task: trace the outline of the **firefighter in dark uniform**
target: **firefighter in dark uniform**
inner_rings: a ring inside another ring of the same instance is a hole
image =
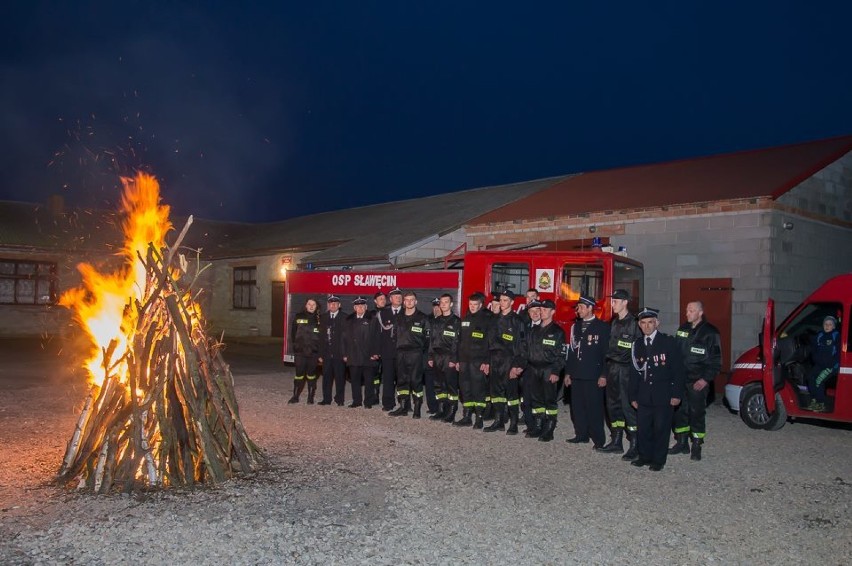
[[[343,347],[343,336],[346,316],[340,309],[340,300],[337,296],[329,295],[327,299],[328,311],[322,314],[320,318],[320,335],[319,362],[323,364],[322,400],[319,405],[330,405],[332,401],[332,387],[334,387],[334,401],[340,406],[344,405],[345,393],[345,367]]]
[[[463,417],[453,424],[457,426],[469,426],[473,424],[474,428],[484,428],[482,415],[485,408],[488,384],[487,377],[490,370],[489,361],[489,341],[493,328],[493,315],[484,308],[485,296],[478,292],[471,295],[468,302],[468,312],[462,320],[458,354],[460,387],[463,404]],[[471,418],[475,415],[476,419]]]
[[[535,420],[532,414],[529,392],[532,386],[530,382],[531,381],[530,372],[526,371],[521,374],[519,385],[520,387],[520,405],[526,427],[523,432],[527,434],[531,432],[536,428],[535,424]],[[528,339],[530,331],[541,324],[541,303],[537,298],[526,305],[524,312],[529,321],[525,328],[525,334]],[[527,343],[527,350],[529,346]]]
[[[413,418],[420,419],[424,393],[422,377],[426,361],[426,355],[429,343],[429,325],[427,316],[416,308],[417,303],[416,294],[412,291],[408,291],[403,294],[403,311],[397,320],[397,365],[396,369],[397,387],[396,391],[399,407],[388,414],[392,416],[405,416],[411,408],[411,399],[414,398]]]
[[[381,370],[381,399],[383,411],[391,411],[395,405],[396,373],[396,367],[397,347],[396,343],[398,319],[402,313],[402,290],[395,288],[387,294],[391,304],[377,310],[376,316],[379,321],[381,330],[380,335]]]
[[[625,430],[630,447],[623,459],[632,460],[637,454],[636,432],[637,428],[637,420],[636,411],[630,404],[628,396],[628,387],[631,370],[631,349],[634,341],[643,337],[636,318],[628,311],[629,292],[620,288],[611,295],[613,317],[610,324],[610,338],[606,358],[607,368],[606,399],[611,431],[611,441],[604,447],[603,452],[623,453],[623,438]]]
[[[435,372],[433,367],[427,363],[424,370],[424,385],[425,397],[427,408],[427,414],[434,415],[438,410],[438,401],[436,397],[435,384]],[[427,315],[428,321],[431,328],[436,318],[441,315],[440,304],[440,299],[436,297],[431,300],[431,313]]]
[[[483,429],[487,432],[504,430],[508,412],[509,434],[516,434],[519,415],[519,391],[518,380],[526,364],[526,345],[524,340],[525,330],[521,317],[512,310],[515,295],[512,291],[506,290],[501,292],[499,298],[500,312],[495,318],[495,327],[490,346],[490,395],[495,417],[492,424]]]
[[[382,339],[381,332],[381,325],[379,325],[379,329],[380,333],[379,342],[380,357],[377,363],[376,370],[373,379],[373,395],[375,399],[380,399],[382,374],[383,374],[381,356]],[[377,313],[387,305],[387,297],[383,291],[379,290],[373,296],[374,305],[373,309],[368,310],[367,315],[371,318],[376,318]]]
[[[451,294],[443,294],[439,299],[440,315],[434,318],[431,323],[430,336],[430,345],[428,355],[428,364],[434,373],[436,398],[438,403],[438,411],[429,418],[450,423],[455,420],[459,398],[458,347],[461,330],[461,319],[452,312],[453,300]]]
[[[308,394],[307,403],[313,404],[316,390],[317,366],[320,338],[318,302],[311,298],[306,301],[305,308],[295,316],[291,328],[290,338],[293,348],[295,367],[294,386],[293,397],[287,402],[293,404],[299,402],[300,395],[307,383]]]
[[[344,329],[344,361],[349,369],[352,398],[351,408],[361,407],[362,403],[367,408],[371,408],[377,401],[373,380],[376,373],[379,356],[379,330],[377,318],[367,315],[367,299],[358,296],[353,302],[354,312],[346,318],[346,325]],[[362,386],[365,392],[362,397]]]
[[[605,360],[609,344],[610,326],[596,317],[594,313],[596,305],[595,299],[587,295],[581,295],[575,307],[578,318],[572,326],[569,338],[569,349],[564,383],[566,387],[571,386],[571,406],[575,429],[575,436],[566,442],[573,443],[587,443],[592,439],[595,450],[602,450],[605,442],[604,423],[604,389],[606,385],[606,367]]]
[[[687,303],[686,314],[687,321],[678,328],[676,335],[681,351],[686,369],[686,393],[681,404],[674,414],[673,430],[676,442],[669,451],[670,454],[691,453],[687,440],[690,435],[692,439],[691,460],[701,460],[702,445],[706,434],[705,415],[708,395],[716,375],[720,372],[722,363],[720,335],[718,329],[704,319],[703,305],[699,300]]]
[[[541,310],[541,324],[531,326],[527,334],[527,366],[524,372],[524,389],[525,401],[529,404],[534,421],[533,428],[526,433],[526,437],[537,438],[541,441],[551,441],[556,427],[558,411],[557,402],[557,393],[560,374],[564,368],[565,358],[565,333],[553,320],[555,305],[552,300],[546,300],[532,303],[526,308]]]
[[[634,342],[632,353],[632,369],[629,386],[629,397],[632,406],[637,409],[638,431],[638,456],[630,463],[638,467],[649,465],[652,471],[661,471],[666,462],[669,432],[673,411],[683,398],[685,373],[679,346],[674,338],[657,331],[658,323],[658,310],[645,308],[638,315],[640,327],[643,333],[643,338]]]

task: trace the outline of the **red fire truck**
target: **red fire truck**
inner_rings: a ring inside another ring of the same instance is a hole
[[[414,290],[418,296],[420,310],[429,313],[431,299],[443,293],[450,293],[455,299],[457,309],[463,314],[467,306],[466,297],[480,290],[487,295],[507,289],[517,294],[516,307],[524,302],[524,293],[530,288],[537,289],[542,299],[553,299],[557,306],[554,319],[567,330],[574,319],[573,308],[580,294],[588,294],[598,299],[601,317],[608,321],[611,315],[611,305],[607,297],[616,289],[627,289],[632,297],[630,307],[635,312],[642,303],[644,278],[642,263],[620,255],[597,250],[584,252],[537,251],[495,251],[469,252],[463,255],[464,270],[418,271],[289,271],[285,285],[284,311],[284,360],[293,362],[292,352],[288,343],[290,319],[301,309],[308,298],[317,299],[322,305],[326,296],[333,293],[341,298],[343,310],[351,312],[351,300],[360,295],[371,300],[377,290],[387,292],[397,287],[404,290]]]
[[[732,375],[725,389],[726,400],[732,411],[738,411],[745,424],[754,429],[776,430],[781,428],[789,418],[806,418],[842,422],[852,422],[852,354],[848,349],[850,334],[850,305],[852,301],[852,273],[831,278],[815,291],[802,303],[776,328],[774,324],[774,301],[768,301],[760,344],[741,355],[734,365]],[[808,345],[812,336],[821,330],[825,316],[833,316],[838,321],[837,328],[841,335],[839,373],[828,380],[826,411],[818,413],[804,409],[811,400],[805,380],[811,366],[808,354]]]

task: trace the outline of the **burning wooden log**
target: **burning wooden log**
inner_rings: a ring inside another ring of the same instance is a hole
[[[186,259],[176,251],[191,222],[191,218],[176,242],[162,251],[149,242],[145,257],[136,249],[136,259],[141,265],[141,293],[127,298],[121,318],[121,334],[101,349],[100,362],[103,380],[92,384],[59,471],[59,480],[99,493],[118,488],[128,491],[141,487],[189,486],[199,483],[216,484],[238,474],[249,474],[257,469],[263,459],[260,450],[249,438],[241,422],[234,392],[233,377],[221,354],[222,344],[206,335],[199,306],[191,299],[192,287],[198,276],[183,289],[179,283],[187,270]]]

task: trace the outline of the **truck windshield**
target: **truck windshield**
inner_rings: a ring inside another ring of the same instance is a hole
[[[578,300],[581,294],[589,295],[597,299],[603,297],[603,278],[604,270],[602,265],[597,263],[589,264],[565,264],[562,269],[559,294],[560,298],[570,301],[574,301]]]
[[[793,317],[785,322],[780,329],[779,338],[785,338],[789,336],[796,337],[807,334],[815,335],[822,330],[822,325],[823,321],[826,316],[832,316],[840,320],[842,312],[842,307],[841,303],[826,302],[822,303],[812,303],[808,304],[803,308]]]
[[[644,304],[644,297],[643,280],[644,282],[643,268],[630,263],[615,260],[614,264],[613,283],[613,291],[617,289],[623,289],[628,291],[631,298],[629,302],[628,307],[631,312],[638,312]]]
[[[523,294],[529,286],[530,278],[530,269],[528,263],[495,263],[492,265],[491,292],[499,292],[505,290],[511,290],[517,294]]]

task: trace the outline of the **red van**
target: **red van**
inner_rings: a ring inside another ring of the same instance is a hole
[[[774,302],[769,300],[760,344],[742,354],[733,366],[731,378],[725,388],[725,398],[731,409],[738,412],[745,424],[752,428],[774,430],[781,428],[789,418],[805,418],[841,422],[852,422],[852,354],[848,349],[850,333],[850,305],[852,301],[852,274],[844,274],[828,280],[795,309],[778,327],[774,329]],[[811,366],[808,354],[808,346],[811,337],[821,330],[825,316],[833,316],[837,321],[837,328],[840,334],[840,367],[837,375],[828,379],[825,412],[815,412],[806,409],[811,400],[806,384],[806,377]]]

